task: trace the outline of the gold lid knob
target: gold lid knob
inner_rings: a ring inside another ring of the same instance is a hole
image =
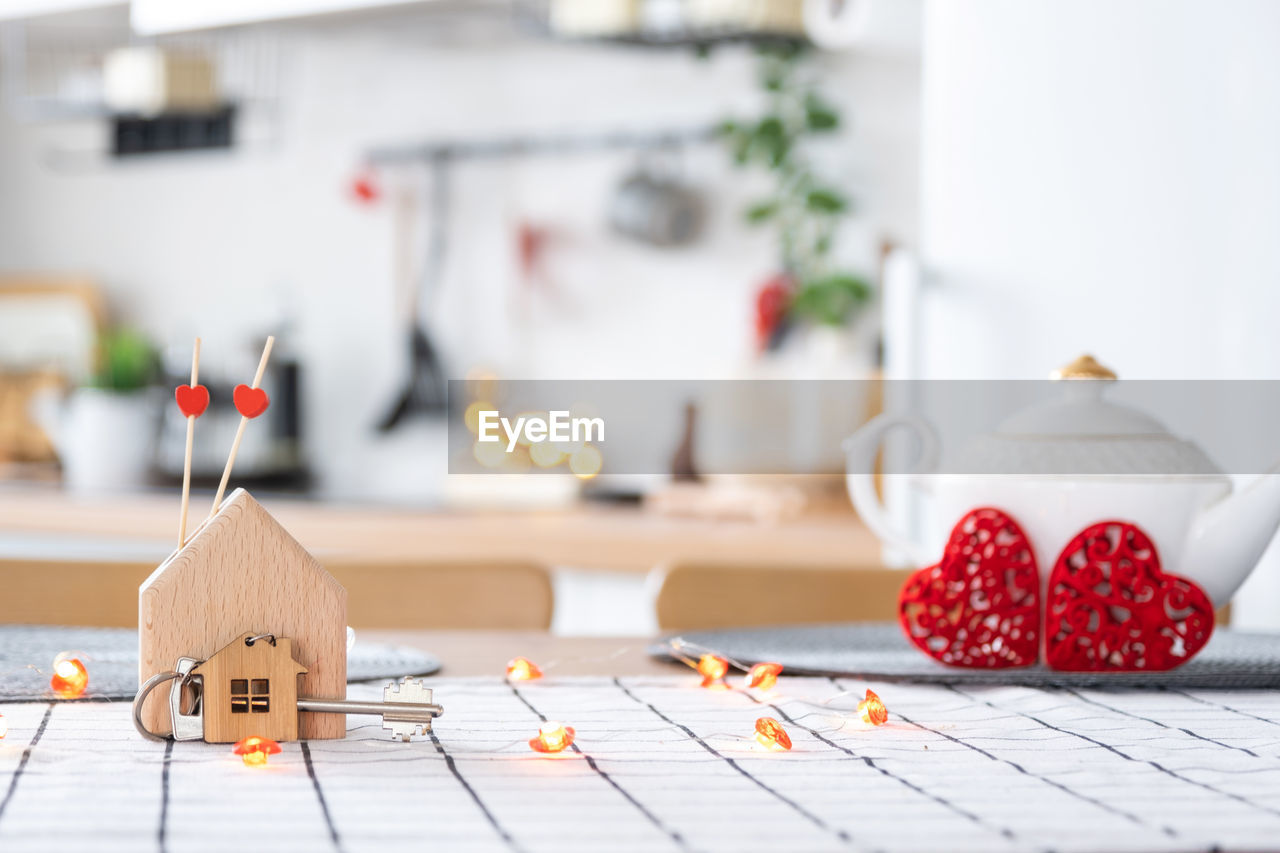
[[[1117,379],[1117,374],[1113,371],[1097,362],[1092,355],[1085,354],[1066,365],[1055,370],[1050,375],[1051,380],[1070,379],[1087,379],[1113,381]]]

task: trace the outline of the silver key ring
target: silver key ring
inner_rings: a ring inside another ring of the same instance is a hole
[[[133,702],[132,710],[133,722],[138,732],[148,739],[160,742],[165,742],[171,739],[165,736],[154,734],[145,727],[141,717],[142,708],[149,694],[158,686],[172,680],[182,678],[183,674],[175,671],[167,671],[155,674],[141,686]]]

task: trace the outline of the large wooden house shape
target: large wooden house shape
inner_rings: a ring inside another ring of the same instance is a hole
[[[202,693],[203,739],[210,743],[233,743],[254,734],[279,741],[298,740],[298,676],[307,673],[307,668],[293,660],[292,639],[265,634],[245,633],[193,669],[191,675],[201,677]]]
[[[266,633],[292,640],[291,655],[303,672],[297,695],[326,699],[346,698],[346,590],[259,504],[242,488],[227,497],[217,513],[193,533],[185,545],[163,562],[139,588],[139,683],[155,674],[172,670],[181,656],[205,661],[246,634]],[[306,714],[301,716],[297,735],[304,739],[345,737],[345,716],[338,714]],[[141,711],[148,729],[160,735],[171,732],[166,691],[154,691]],[[272,696],[272,715],[280,703]]]

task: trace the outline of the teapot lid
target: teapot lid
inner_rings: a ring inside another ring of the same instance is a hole
[[[1115,372],[1099,363],[1091,354],[1083,354],[1068,364],[1051,371],[1050,379],[1054,380],[1069,379],[1089,379],[1113,381],[1118,378]]]
[[[1061,380],[1062,392],[1057,398],[1025,408],[1003,421],[993,433],[974,439],[962,450],[953,473],[997,473],[1043,475],[1222,475],[1220,471],[1197,445],[1177,438],[1160,422],[1144,412],[1106,400],[1103,394],[1118,376],[1087,354],[1052,372],[1050,379]]]
[[[1132,408],[1113,403],[1103,397],[1104,391],[1118,378],[1115,372],[1097,362],[1093,356],[1086,354],[1051,372],[1050,379],[1063,382],[1063,393],[1054,399],[1025,408],[1002,422],[996,429],[997,434],[1024,438],[1036,436],[1150,436],[1171,437],[1168,429],[1151,416]]]

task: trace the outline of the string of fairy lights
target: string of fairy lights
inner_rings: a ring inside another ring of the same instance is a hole
[[[671,656],[692,668],[702,677],[698,689],[733,690],[726,680],[731,667],[743,671],[742,690],[773,691],[785,667],[773,662],[746,664],[679,638],[672,638],[666,645]],[[538,753],[561,753],[574,744],[576,733],[574,728],[557,721],[547,721],[541,725],[537,734],[529,740],[529,746]],[[754,739],[764,751],[789,751],[792,747],[790,735],[775,717],[761,716],[754,721]],[[865,726],[874,728],[886,724],[889,711],[879,696],[868,688],[855,709],[856,716]],[[535,681],[544,678],[543,669],[526,657],[515,657],[508,662],[506,676],[509,682]],[[778,701],[792,700],[812,704],[809,700],[779,696]],[[843,729],[849,720],[843,719],[832,730]],[[825,701],[823,705],[850,694],[842,693]]]
[[[695,689],[773,692],[784,669],[781,664],[770,662],[747,664],[680,638],[674,638],[666,645],[671,656],[692,668],[702,678]],[[54,657],[49,685],[52,696],[62,700],[84,699],[89,685],[89,672],[78,652],[63,652]],[[855,719],[868,729],[884,725],[888,718],[888,710],[878,695],[868,688],[851,715],[830,708],[830,702],[851,694],[841,693],[820,703],[794,697],[776,696],[774,702],[795,701],[824,707],[828,713],[834,711],[840,723],[830,731],[840,730]],[[542,723],[527,743],[532,752],[547,755],[562,753],[574,746],[577,735],[575,728],[561,722],[549,720]],[[784,752],[793,748],[790,735],[780,721],[773,717],[761,716],[754,721],[753,730],[748,734],[726,732],[727,736],[751,739],[765,752]],[[232,751],[248,767],[266,766],[269,756],[282,752],[278,742],[255,734],[233,744]],[[541,667],[527,657],[516,656],[506,666],[505,678],[509,683],[538,681],[547,678],[543,670],[552,670],[560,661]],[[732,668],[743,672],[741,688],[733,688],[726,680]],[[8,734],[8,726],[4,715],[0,713],[0,741]],[[807,715],[791,718],[797,721]]]
[[[63,652],[54,657],[50,679],[50,689],[55,697],[66,700],[78,699],[85,695],[89,679],[87,668],[75,652]],[[8,724],[4,715],[0,713],[0,741],[8,735]]]

